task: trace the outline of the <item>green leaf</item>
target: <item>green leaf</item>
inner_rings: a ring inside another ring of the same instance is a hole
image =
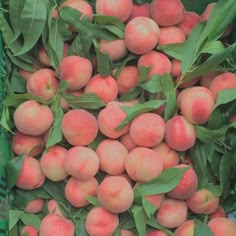
[[[0,125],[8,131],[12,133],[14,132],[11,129],[10,121],[11,123],[11,121],[9,109],[8,107],[4,106],[2,110],[1,118],[0,123]]]
[[[24,213],[20,215],[20,219],[24,224],[25,225],[33,226],[37,229],[39,229],[41,221],[41,220],[38,215],[24,212]]]
[[[77,109],[75,108],[92,109],[97,109],[105,106],[105,104],[96,94],[92,93],[85,93],[80,96],[76,96],[71,94],[63,94],[61,95],[72,108]]]
[[[77,220],[76,219],[75,226],[75,236],[88,236],[88,234],[85,227],[85,220],[81,219]]]
[[[99,48],[95,48],[97,61],[97,67],[98,73],[102,76],[106,76],[111,75],[112,71],[111,73],[111,61],[109,55],[107,53],[103,53]]]
[[[232,101],[236,100],[236,89],[226,89],[219,91],[218,96],[214,109],[216,109],[219,105],[226,104]]]
[[[186,0],[181,0],[184,5],[186,10],[189,11],[193,11],[199,14],[200,15],[202,14],[208,4],[212,2],[217,2],[214,0],[190,0],[192,1]]]
[[[143,83],[139,86],[145,90],[150,92],[153,93],[161,92],[162,91],[161,82],[161,76],[157,74],[155,74],[151,79],[146,82]]]
[[[174,44],[160,45],[157,46],[157,50],[159,50],[176,59],[182,61],[185,54],[185,44],[181,43],[181,45],[179,42],[178,44]]]
[[[208,226],[208,225],[196,219],[194,219],[194,236],[214,236],[213,233]]]
[[[85,57],[86,54],[84,53],[83,44],[82,46],[80,35],[77,35],[72,42],[69,47],[67,54],[70,55],[78,55],[82,57]]]
[[[120,101],[131,101],[137,98],[139,97],[137,96],[139,96],[141,92],[141,88],[136,86],[137,87],[135,87],[131,89],[127,92],[121,95],[120,97]]]
[[[213,195],[217,197],[221,197],[222,193],[220,185],[217,185],[213,183],[208,183],[205,187],[206,189],[210,191]]]
[[[7,164],[7,170],[8,182],[8,186],[10,189],[15,185],[17,181],[21,171],[24,158],[24,154],[21,155],[10,160]]]
[[[207,42],[203,50],[202,49],[202,53],[206,53],[213,54],[218,53],[225,49],[224,44],[219,40],[215,40],[217,41],[211,41]]]
[[[143,209],[144,209],[147,216],[149,218],[155,213],[157,209],[156,208],[153,204],[144,197],[142,197],[142,203]]]
[[[24,5],[20,19],[21,32],[23,36],[24,42],[23,46],[20,50],[19,52],[15,53],[15,55],[21,55],[33,48],[38,40],[42,32],[45,25],[46,19],[46,13],[47,11],[45,2],[40,0],[25,0],[25,5]]]
[[[17,72],[16,71],[12,71],[13,74],[12,75],[10,81],[11,88],[12,92],[19,93],[25,93],[27,92],[26,83],[27,83],[25,79]]]
[[[15,225],[16,225],[19,220],[21,215],[24,214],[24,211],[15,210],[11,210],[10,208],[9,213],[9,226],[8,230],[11,231]]]
[[[141,83],[148,80],[148,76],[152,68],[152,66],[148,67],[142,65],[139,69],[139,76],[138,80],[140,84]]]
[[[177,99],[176,92],[174,91],[170,93],[169,93],[166,98],[165,103],[164,116],[164,120],[166,121],[172,117],[175,113],[177,109]]]
[[[118,125],[117,129],[121,129],[124,127],[136,117],[141,114],[144,113],[152,111],[158,108],[165,103],[161,100],[152,100],[147,102],[146,102],[142,104],[138,103],[135,103],[132,107],[126,106],[125,105],[121,106],[122,110],[127,114],[127,117]]]
[[[97,197],[88,196],[87,198],[86,196],[87,201],[94,206],[101,206],[99,202]]]

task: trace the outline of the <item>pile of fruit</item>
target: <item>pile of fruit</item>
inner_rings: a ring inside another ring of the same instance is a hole
[[[187,9],[187,1],[171,0],[18,0],[11,0],[3,4],[0,14],[0,25],[4,46],[4,62],[1,80],[6,96],[3,102],[1,125],[10,133],[11,157],[6,167],[10,192],[9,235],[48,236],[146,236],[236,236],[236,226],[234,215],[236,208],[236,45],[236,7],[235,0],[208,1],[199,12]]]

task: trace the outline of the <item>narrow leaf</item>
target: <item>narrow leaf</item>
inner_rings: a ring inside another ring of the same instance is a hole
[[[208,225],[196,219],[194,219],[194,236],[214,236],[213,233],[208,226]]]

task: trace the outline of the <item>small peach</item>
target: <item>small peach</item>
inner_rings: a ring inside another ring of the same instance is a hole
[[[42,198],[37,198],[31,201],[25,206],[24,211],[30,213],[38,213],[42,210],[44,201]]]

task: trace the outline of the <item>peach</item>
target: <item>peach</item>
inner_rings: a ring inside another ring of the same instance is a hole
[[[102,207],[103,207],[110,212],[115,213],[121,213],[127,211],[131,206],[133,202],[134,198],[134,194],[133,190],[128,181],[124,178],[120,176],[111,176],[107,177],[102,181],[97,189],[97,196],[98,200]]]
[[[125,22],[129,17],[132,11],[132,9],[133,5],[132,0],[119,0],[121,1],[113,0],[97,0],[95,4],[95,9],[97,14],[106,15],[115,17],[119,18],[122,22]]]
[[[182,0],[167,0],[169,1],[163,0],[154,0],[151,2],[150,9],[150,13],[151,17],[158,25],[163,26],[171,26],[175,25],[179,23],[183,20],[185,14],[185,10],[184,6],[181,1]]]
[[[128,19],[128,21],[132,20],[133,18],[141,16],[150,18],[150,4],[148,3],[144,3],[142,4],[134,4],[130,15]]]
[[[210,214],[214,212],[218,208],[219,204],[219,197],[216,197],[213,193],[208,190],[203,188],[204,189],[199,190],[193,194],[190,198],[186,200],[186,202],[188,206],[191,211],[197,214]]]
[[[37,198],[33,200],[32,200],[25,206],[24,211],[30,213],[38,213],[42,210],[44,201],[42,198]]]
[[[38,188],[42,186],[45,179],[45,177],[41,170],[39,161],[36,159],[30,156],[24,155],[23,160],[22,167],[17,180],[16,185],[19,188],[26,190],[32,190]]]
[[[33,157],[37,156],[38,155],[43,151],[45,146],[45,142],[43,138],[43,136],[36,136],[26,135],[18,131],[16,131],[12,137],[12,141],[11,145],[12,149],[15,154],[20,155],[23,153],[24,153]]]
[[[175,236],[194,236],[194,227],[195,225],[194,220],[188,220],[186,221],[176,229],[174,233],[175,233]]]
[[[99,160],[98,156],[95,151],[87,147],[81,146],[76,146],[68,150],[64,163],[64,167],[66,172],[70,175],[76,178],[81,181],[90,179],[96,175],[99,169]]]
[[[185,89],[180,92],[177,98],[179,106],[179,108],[181,111],[183,116],[190,122],[194,124],[202,124],[206,123],[209,119],[212,112],[214,108],[215,103],[213,95],[210,90],[204,87],[200,86],[194,86]]]
[[[182,20],[177,26],[184,31],[184,32],[186,36],[187,37],[195,26],[199,23],[200,19],[200,17],[197,13],[189,11],[187,11],[187,13],[186,11]]]
[[[47,208],[49,213],[53,213],[58,215],[64,217],[64,214],[62,212],[56,199],[50,199],[47,203]]]
[[[107,103],[115,100],[118,94],[118,86],[116,81],[113,77],[109,75],[104,77],[99,74],[97,74],[93,76],[86,86],[84,90],[84,93],[93,93],[97,95],[104,103]]]
[[[88,83],[91,78],[92,74],[92,63],[86,58],[74,55],[70,55],[72,56],[67,56],[63,58],[60,62],[59,66],[60,80],[65,81],[67,82],[69,91],[75,91],[80,89],[84,87]],[[83,1],[78,1],[81,2]]]
[[[211,2],[213,3],[209,3],[205,8],[203,12],[200,17],[200,21],[204,21],[209,19],[210,15],[212,10],[216,4],[216,2]]]
[[[159,155],[149,148],[143,147],[138,147],[133,149],[133,150],[129,152],[126,158],[125,165],[126,171],[131,178],[136,181],[141,182],[146,182],[154,178],[159,176],[162,173],[163,169],[163,162]]]
[[[217,100],[219,91],[229,89],[236,89],[236,75],[233,73],[229,72],[225,72],[215,77],[212,81],[209,86],[209,90],[211,91],[213,95],[215,100]]]
[[[156,195],[151,195],[145,196],[146,199],[155,206],[156,209],[160,209],[159,208],[161,204],[164,200],[165,198],[165,194],[154,194]]]
[[[23,225],[20,236],[26,236],[24,235],[31,236],[38,236],[38,231],[34,226],[30,226],[26,225],[24,227]]]
[[[50,100],[51,99],[55,96],[58,90],[59,84],[59,82],[55,76],[55,72],[53,70],[42,68],[44,69],[40,69],[33,73],[27,81],[27,88],[28,92],[32,94],[40,97],[46,100]]]
[[[157,114],[149,112],[138,115],[131,122],[129,131],[131,139],[133,140],[133,142],[139,146],[148,147],[152,147],[158,144],[163,140],[165,132],[165,124],[163,118]]]
[[[158,43],[158,45],[165,45],[170,44],[181,43],[185,42],[186,38],[184,31],[180,28],[176,26],[169,26],[167,27],[160,27],[160,33]]]
[[[87,199],[87,197],[92,196],[96,196],[96,191],[99,185],[96,179],[93,177],[87,180],[82,181],[75,178],[76,177],[71,177],[66,184],[65,189],[65,196],[67,200],[72,206],[80,208],[81,207],[83,207],[89,205],[89,203]]]
[[[209,73],[201,76],[200,83],[200,85],[209,89],[210,84],[214,78],[221,74],[221,72],[217,71],[213,71]]]
[[[122,121],[127,117],[127,114],[121,109],[122,104],[118,102],[116,102],[114,103],[118,105],[108,105],[99,112],[98,117],[98,124],[100,132],[109,138],[115,139],[128,132],[129,128],[129,123],[123,127],[124,128],[118,130],[117,128]]]
[[[114,40],[100,40],[99,43],[99,49],[103,52],[107,53],[112,61],[116,61],[126,56],[128,52],[127,48],[126,47],[124,39],[116,39]]]
[[[28,135],[36,136],[41,135],[47,131],[51,126],[53,122],[53,115],[52,111],[49,107],[45,105],[41,105],[41,104],[33,100],[27,100],[19,105],[16,109],[13,115],[14,123],[17,129],[22,133]]]
[[[28,71],[23,69],[19,69],[18,71],[21,76],[27,81],[34,72],[38,70],[39,69],[33,66],[32,67],[32,71]]]
[[[135,235],[132,231],[125,229],[121,229],[120,232],[121,236],[135,236]]]
[[[93,207],[89,212],[86,218],[85,225],[86,230],[89,235],[93,236],[97,236],[101,235],[112,236],[119,224],[119,219],[118,215],[110,212],[105,209],[106,208],[100,207]]]
[[[164,141],[157,145],[152,147],[151,149],[155,151],[159,156],[162,159],[163,163],[163,170],[164,170],[171,167],[175,166],[179,164],[179,156],[178,152],[177,152],[171,148],[170,148]]]
[[[178,60],[174,58],[174,59],[171,60],[171,72],[170,72],[172,76],[176,78],[180,76],[181,76],[182,73],[181,68],[181,61]]]
[[[168,236],[168,234],[163,231],[157,230],[152,230],[148,232],[147,231],[146,236]]]
[[[235,236],[236,234],[236,223],[232,220],[228,219],[224,217],[216,217],[218,218],[211,219],[208,223],[209,228],[210,228],[213,233],[214,236],[220,236],[224,235],[231,236]]]
[[[129,91],[137,85],[139,77],[139,72],[136,66],[125,66],[122,70],[120,74],[118,76],[116,80],[117,81],[118,89],[118,93],[121,94],[127,93]]]
[[[84,146],[89,144],[96,138],[98,131],[98,123],[96,119],[92,114],[87,111],[83,109],[75,109],[67,112],[64,116],[62,120],[61,126],[62,132],[65,138],[68,142],[69,143],[74,146]]]
[[[187,219],[187,215],[188,209],[187,205],[184,200],[180,200],[169,198],[165,198],[165,199],[160,206],[157,212],[156,218],[158,223],[167,228],[171,228],[169,229],[175,228],[183,224]]]
[[[174,189],[167,193],[167,194],[169,197],[181,200],[185,200],[191,198],[189,197],[193,196],[197,189],[198,185],[198,178],[196,173],[192,167],[185,164],[180,164],[174,167],[177,168],[183,168],[188,167],[190,168],[186,170],[177,186]]]
[[[148,75],[148,79],[150,79],[156,74],[160,75],[164,75],[166,73],[170,73],[171,71],[171,63],[168,57],[164,54],[163,53],[152,50],[152,51],[143,55],[141,55],[139,59],[137,64],[138,68],[142,67],[140,66],[151,67],[151,69]]]
[[[67,178],[68,176],[67,172],[65,171],[64,164],[65,158],[66,160],[67,151],[64,147],[56,145],[55,146],[51,146],[42,156],[40,160],[40,164],[42,171],[47,178],[55,182],[60,181],[61,181]]]
[[[129,175],[125,172],[122,173],[114,176],[118,176],[125,178],[129,183],[131,187],[132,186],[134,185],[132,180]],[[114,175],[107,174],[103,177],[105,178],[111,176],[112,176]]]
[[[185,151],[192,147],[195,144],[196,138],[195,130],[193,125],[182,116],[180,115],[176,115],[166,121],[165,130],[165,141],[169,147],[175,150],[180,151]]]
[[[96,152],[99,159],[99,167],[102,171],[112,175],[117,175],[123,173],[125,170],[125,159],[128,153],[128,151],[124,145],[120,142],[117,140],[110,139],[106,139],[99,143],[99,144],[96,149]]]
[[[224,207],[218,206],[216,210],[208,216],[210,216],[210,220],[211,219],[219,217],[226,217],[226,214],[224,209],[222,208]]]
[[[125,31],[125,40],[126,46],[128,50],[135,54],[141,55],[149,52],[155,48],[159,39],[159,32],[160,30],[158,25],[151,18],[145,17],[139,16],[141,17],[136,17],[131,20],[126,24]]]
[[[75,231],[75,227],[72,221],[69,220],[64,217],[58,215],[53,213],[50,213],[43,218],[40,225],[39,234],[41,236],[51,236],[55,235],[66,236],[74,236]]]
[[[130,151],[134,149],[136,146],[137,148],[137,146],[132,139],[130,135],[130,133],[126,133],[121,136],[120,137],[120,142],[125,146],[128,151]]]

